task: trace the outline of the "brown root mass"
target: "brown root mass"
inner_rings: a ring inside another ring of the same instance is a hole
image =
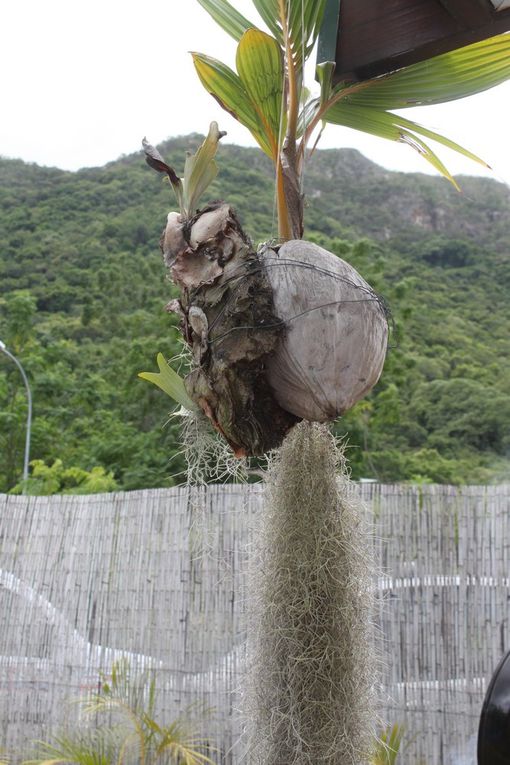
[[[181,315],[183,335],[192,348],[195,367],[185,380],[188,393],[207,415],[217,430],[223,434],[238,456],[263,454],[279,445],[287,431],[300,419],[281,408],[275,399],[267,382],[266,361],[276,348],[285,330],[285,325],[274,313],[272,289],[264,267],[243,231],[232,208],[222,203],[205,208],[189,221],[181,224],[173,213],[162,239],[162,249],[173,280],[180,288],[180,299],[170,303],[168,309]]]

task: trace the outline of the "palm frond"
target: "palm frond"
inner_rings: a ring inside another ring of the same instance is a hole
[[[345,101],[358,106],[390,110],[426,105],[434,105],[471,96],[497,86],[510,78],[510,34],[503,34],[427,60],[401,69],[363,83],[363,87],[350,94],[345,94]]]
[[[220,27],[238,42],[246,30],[255,26],[236,10],[234,6],[226,0],[197,0],[202,7],[207,11]]]
[[[106,728],[82,733],[64,734],[55,737],[52,742],[37,742],[37,755],[32,759],[25,761],[23,765],[116,765],[119,742],[118,732]]]
[[[196,71],[201,82],[204,87],[220,105],[226,111],[249,130],[265,154],[272,157],[273,151],[264,127],[238,74],[218,60],[200,53],[193,52],[192,56]]]
[[[339,102],[330,109],[323,117],[326,121],[371,134],[375,136],[406,144],[416,151],[434,167],[440,173],[458,188],[457,184],[444,164],[426,142],[422,139],[422,135],[445,145],[483,164],[482,160],[456,144],[452,141],[411,121],[389,112],[349,105]]]
[[[401,749],[404,733],[404,728],[396,723],[381,733],[379,738],[375,744],[373,753],[370,761],[370,765],[396,765],[398,755]]]

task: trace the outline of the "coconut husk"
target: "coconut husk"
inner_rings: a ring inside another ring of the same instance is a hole
[[[268,381],[280,405],[300,418],[318,422],[326,422],[334,419],[349,409],[369,392],[381,375],[386,353],[388,334],[387,312],[381,299],[351,265],[317,245],[301,240],[285,242],[279,249],[266,249],[262,257],[273,292],[274,310],[285,323],[286,331],[267,363]]]
[[[171,302],[167,308],[180,315],[182,333],[193,350],[194,368],[185,380],[188,393],[207,415],[215,428],[226,438],[238,456],[263,454],[279,445],[284,436],[299,418],[282,408],[276,400],[267,380],[266,363],[285,333],[285,325],[274,312],[271,286],[259,257],[252,247],[231,207],[222,203],[205,208],[190,221],[182,221],[178,214],[171,213],[161,242],[165,260],[173,280],[180,287],[180,298]]]

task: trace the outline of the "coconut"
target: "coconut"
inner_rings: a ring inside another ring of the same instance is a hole
[[[301,240],[285,242],[278,250],[266,249],[262,257],[273,292],[274,311],[285,322],[286,330],[275,351],[267,360],[268,381],[280,406],[300,418],[320,422],[332,420],[349,409],[369,392],[381,375],[387,347],[388,327],[384,304],[367,283],[351,265],[317,245]]]

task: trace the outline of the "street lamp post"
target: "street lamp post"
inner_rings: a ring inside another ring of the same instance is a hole
[[[25,487],[28,476],[29,463],[30,443],[31,430],[32,410],[32,397],[30,388],[26,374],[19,360],[7,349],[5,344],[0,339],[0,350],[14,362],[18,368],[22,376],[26,388],[28,405],[24,459],[23,478],[24,485],[23,494],[25,491]]]

